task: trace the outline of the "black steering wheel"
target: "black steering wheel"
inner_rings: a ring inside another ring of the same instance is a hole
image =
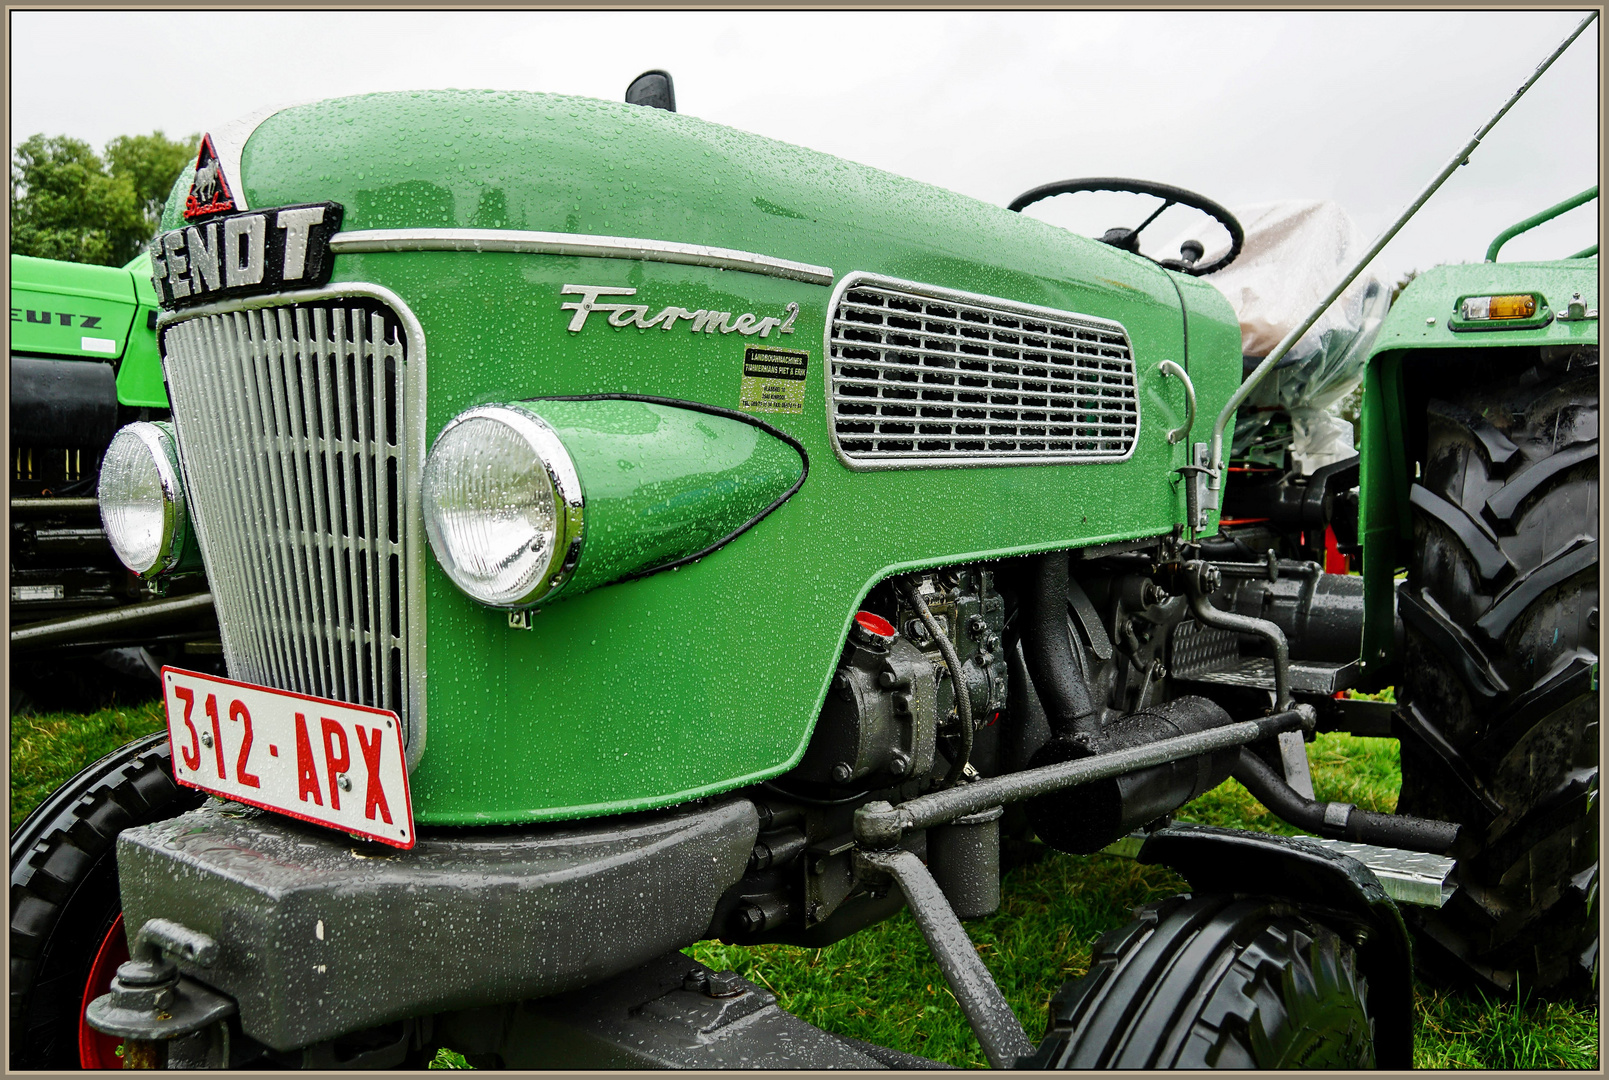
[[[1196,193],[1170,185],[1128,178],[1084,178],[1049,183],[1029,190],[1012,201],[1007,209],[1019,212],[1033,203],[1060,194],[1089,191],[1111,191],[1150,195],[1163,199],[1162,204],[1144,221],[1133,228],[1108,228],[1099,241],[1139,255],[1139,234],[1169,207],[1178,204],[1201,211],[1225,227],[1231,237],[1231,245],[1226,254],[1209,264],[1196,265],[1204,252],[1204,246],[1193,240],[1181,244],[1181,258],[1157,260],[1162,267],[1195,276],[1211,274],[1230,265],[1241,253],[1244,237],[1243,229],[1237,219],[1223,206]]]

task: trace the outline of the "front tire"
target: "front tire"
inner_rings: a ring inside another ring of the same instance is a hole
[[[1213,1069],[1374,1068],[1374,1025],[1369,1013],[1366,981],[1358,974],[1355,950],[1332,930],[1281,901],[1210,894],[1176,897],[1138,909],[1136,921],[1103,937],[1095,946],[1090,973],[1065,985],[1052,1001],[1050,1029],[1036,1053],[1019,1064],[1034,1069]]]
[[[1501,351],[1461,367],[1458,378],[1437,383],[1448,398],[1430,400],[1422,478],[1411,489],[1415,552],[1398,604],[1407,634],[1398,726],[1402,747],[1400,812],[1461,822],[1457,892],[1441,910],[1406,910],[1425,973],[1456,986],[1512,995],[1518,988],[1554,997],[1588,997],[1597,983],[1598,733],[1596,681],[1598,625],[1598,366],[1595,348],[1518,365]]]
[[[10,970],[11,1066],[16,1069],[68,1069],[82,1066],[117,1067],[107,1041],[82,1025],[84,1004],[109,979],[126,947],[120,936],[121,907],[115,853],[116,837],[123,829],[169,818],[201,804],[203,794],[174,784],[166,731],[130,743],[88,767],[47,798],[13,834],[11,845]]]

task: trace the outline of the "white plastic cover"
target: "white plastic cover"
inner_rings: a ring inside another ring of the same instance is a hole
[[[1224,293],[1239,318],[1244,356],[1263,358],[1322,300],[1369,243],[1340,205],[1328,200],[1288,200],[1233,209],[1246,234],[1242,252],[1231,266],[1207,278]],[[1389,290],[1377,276],[1366,270],[1296,343],[1241,408],[1233,440],[1233,453],[1243,453],[1277,409],[1290,413],[1293,433],[1292,453],[1299,468],[1305,473],[1354,453],[1351,425],[1336,415],[1337,406],[1362,380],[1364,362],[1389,305]],[[1177,239],[1222,237],[1220,226],[1204,221],[1193,231]],[[1209,250],[1203,261],[1210,261],[1219,254]]]

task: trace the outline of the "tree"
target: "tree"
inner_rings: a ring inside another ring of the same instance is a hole
[[[1418,275],[1417,268],[1409,271],[1393,285],[1390,297],[1390,301],[1393,305],[1398,298],[1407,287]]]
[[[168,191],[189,161],[197,136],[187,143],[170,141],[159,131],[147,135],[118,137],[108,142],[105,161],[85,142],[65,136],[34,135],[14,149],[11,172],[11,249],[14,254],[105,265],[121,265],[133,258],[156,231]]]
[[[142,212],[153,235],[159,227],[161,215],[173,184],[186,167],[195,160],[199,135],[193,135],[187,140],[177,142],[167,139],[160,130],[148,135],[122,136],[111,139],[106,146],[105,154],[112,176],[127,176],[132,184]]]

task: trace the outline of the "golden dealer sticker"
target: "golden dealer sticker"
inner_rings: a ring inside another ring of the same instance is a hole
[[[805,383],[809,356],[804,352],[762,347],[749,347],[745,350],[739,408],[749,412],[799,414],[803,411]]]

